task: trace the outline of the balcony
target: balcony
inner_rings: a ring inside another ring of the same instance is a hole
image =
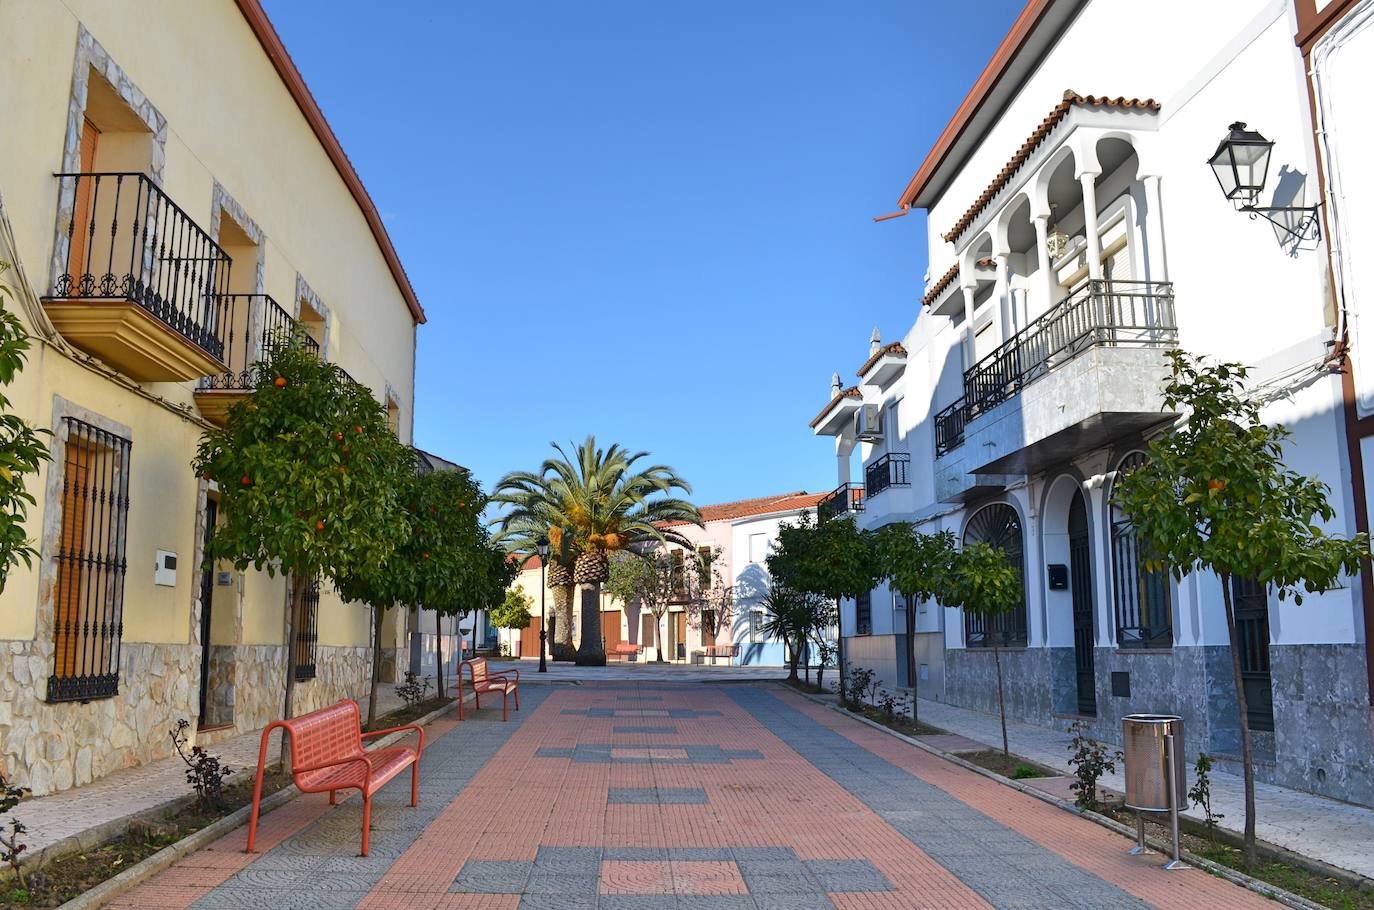
[[[225,370],[224,341],[216,300],[227,287],[231,261],[224,251],[148,177],[139,173],[60,174],[59,202],[64,234],[58,253],[63,259],[51,293],[43,298],[48,315],[67,341],[139,381],[187,381]]]
[[[1036,471],[1126,434],[1142,432],[1170,418],[1162,412],[1159,388],[1165,369],[1162,352],[1178,345],[1172,284],[1134,281],[1090,281],[964,373],[964,397],[935,415],[937,457],[959,471],[988,474],[1021,474]]]
[[[897,452],[884,455],[868,465],[865,470],[865,493],[868,498],[872,498],[890,487],[897,486],[910,486],[909,474],[910,454]]]
[[[845,515],[851,512],[855,513],[864,511],[864,487],[860,485],[851,483],[846,483],[841,485],[822,499],[817,503],[817,514],[820,521]]]
[[[224,425],[230,407],[253,391],[258,381],[258,372],[254,365],[279,346],[291,343],[295,336],[308,351],[318,354],[319,346],[315,339],[303,334],[296,336],[296,321],[267,294],[225,294],[216,299],[216,319],[224,328],[223,359],[228,369],[201,378],[194,395],[198,408],[205,418],[219,425]]]

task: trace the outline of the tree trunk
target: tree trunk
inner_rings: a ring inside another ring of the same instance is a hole
[[[370,727],[375,723],[380,681],[382,633],[385,609],[381,607],[374,606],[372,671],[368,712],[366,724]]]
[[[810,685],[811,675],[811,660],[809,652],[809,645],[810,643],[808,639],[804,639],[803,647],[805,651],[803,658],[803,663],[805,679],[808,686]]]
[[[801,646],[796,646],[791,649],[791,653],[789,657],[789,672],[788,681],[794,683],[799,682],[798,666],[801,654]]]
[[[662,623],[663,615],[659,613],[654,613],[655,625],[655,636],[656,662],[660,663],[664,663],[663,650],[663,634]]]
[[[1256,817],[1254,772],[1247,700],[1245,695],[1240,655],[1240,650],[1232,600],[1231,574],[1221,574],[1224,607],[1231,652],[1231,658],[1241,733],[1241,750],[1245,795],[1244,852],[1247,869],[1253,868],[1256,858]],[[1175,759],[1182,761],[1181,755]]]
[[[818,689],[824,691],[823,680],[823,676],[825,665],[824,654],[823,651],[817,661],[816,685]]]
[[[582,598],[581,611],[582,624],[581,637],[576,654],[576,664],[582,666],[606,666],[606,656],[601,626],[600,605],[600,582],[585,585],[581,591]]]
[[[845,668],[844,643],[842,619],[842,603],[837,599],[836,625],[837,631],[837,670],[839,682],[838,691],[841,703],[845,702]]]
[[[1004,758],[1009,758],[1009,751],[1005,711],[1002,670],[1000,662],[1000,647],[995,645],[993,649],[997,679],[997,689]]]
[[[440,699],[445,698],[444,665],[442,643],[442,616],[436,608],[436,676],[437,694]]]
[[[572,634],[573,600],[573,593],[575,589],[573,584],[553,587],[553,635],[550,639],[550,655],[554,661],[574,661],[576,653]]]
[[[294,692],[296,679],[295,650],[297,631],[297,621],[304,595],[304,584],[300,583],[296,574],[292,573],[288,578],[292,595],[286,623],[286,658],[285,699],[282,719],[290,719],[293,715]],[[284,774],[289,774],[291,769],[290,738],[284,730],[281,735],[281,769]]]
[[[913,725],[918,724],[918,664],[915,653],[915,605],[913,597],[905,597],[905,607],[907,626],[908,650],[908,675],[912,690],[912,699],[911,718]]]

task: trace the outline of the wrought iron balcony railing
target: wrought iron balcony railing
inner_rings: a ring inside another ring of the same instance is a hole
[[[1144,347],[1167,348],[1177,344],[1177,330],[1172,283],[1163,282],[1091,280],[964,372],[964,397],[936,414],[936,455],[943,455],[962,444],[965,424],[1019,393],[1025,386],[1093,347]]]
[[[911,456],[907,453],[895,452],[886,454],[869,464],[865,470],[865,495],[869,498],[875,496],[891,486],[910,486],[908,473]]]
[[[224,327],[223,354],[221,358],[230,368],[225,372],[204,377],[200,382],[200,388],[209,390],[248,391],[255,387],[258,377],[254,365],[279,346],[291,343],[294,336],[306,350],[318,354],[319,346],[315,339],[298,330],[296,321],[267,294],[225,294],[215,300],[216,323]]]
[[[61,211],[67,214],[64,231],[68,245],[65,266],[55,280],[49,299],[124,300],[135,303],[214,358],[223,360],[224,340],[215,301],[228,287],[231,260],[224,250],[148,177],[140,173],[59,173]]]
[[[864,487],[858,484],[848,483],[841,485],[817,503],[817,515],[820,520],[836,517],[851,512],[859,512],[864,510]]]

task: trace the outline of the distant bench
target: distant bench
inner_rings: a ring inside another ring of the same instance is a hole
[[[642,648],[638,645],[630,642],[617,642],[611,651],[611,654],[620,658],[622,662],[628,660],[633,660],[642,652]]]

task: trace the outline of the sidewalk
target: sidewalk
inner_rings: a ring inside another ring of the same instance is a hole
[[[85,835],[83,849],[107,837],[109,828],[130,816],[150,811],[167,802],[192,794],[185,777],[185,765],[178,756],[168,758],[112,773],[83,786],[23,801],[13,812],[27,827],[28,856],[35,857],[45,849],[69,837]],[[214,743],[210,750],[235,771],[231,781],[255,772],[261,737],[259,730]],[[386,713],[401,707],[401,700],[389,684],[381,686],[378,712]],[[367,707],[364,699],[362,709],[365,715]]]
[[[1258,838],[1340,868],[1374,879],[1374,810],[1294,790],[1256,782],[1257,832]],[[1001,741],[999,717],[924,699],[919,703],[920,722],[999,748]],[[1008,721],[1008,741],[1012,752],[1068,774],[1070,735],[1064,731]],[[1213,810],[1226,816],[1219,826],[1240,834],[1244,824],[1244,793],[1242,777],[1215,770],[1211,774]],[[1103,785],[1124,792],[1124,774],[1120,772],[1102,777]],[[1185,812],[1186,816],[1202,819],[1196,811]]]

